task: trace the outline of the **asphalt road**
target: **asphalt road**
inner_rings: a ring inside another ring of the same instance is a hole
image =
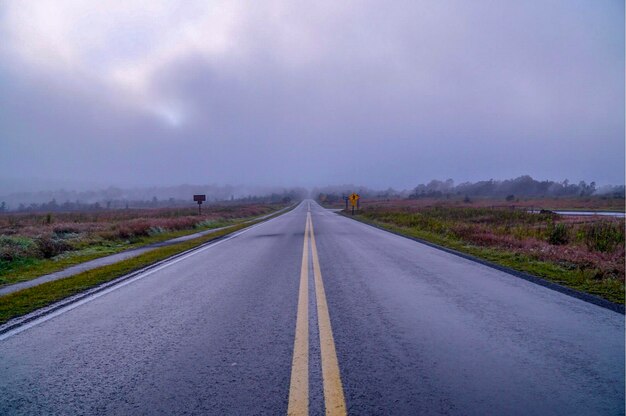
[[[157,270],[21,330],[0,335],[0,414],[208,414],[225,415],[282,414],[299,412],[365,415],[369,414],[432,415],[624,415],[624,316],[473,262],[347,219],[307,201],[292,211]]]

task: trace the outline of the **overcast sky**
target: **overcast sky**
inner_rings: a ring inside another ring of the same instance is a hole
[[[191,183],[304,186],[350,183],[379,187],[409,188],[433,178],[462,180],[501,179],[527,174],[542,179],[624,184],[624,2],[604,0],[470,1],[258,1],[4,0],[0,3],[0,179],[6,183],[130,185],[168,185]]]

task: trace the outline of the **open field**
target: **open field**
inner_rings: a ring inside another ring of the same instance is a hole
[[[600,197],[594,197],[568,198],[537,198],[517,199],[510,201],[503,199],[481,198],[475,198],[469,197],[470,201],[466,202],[463,197],[450,200],[425,198],[421,199],[402,201],[394,201],[394,204],[400,202],[401,205],[426,207],[427,206],[442,205],[446,206],[452,204],[459,206],[486,207],[499,207],[556,210],[576,210],[607,211],[624,212],[624,199],[620,198]]]
[[[363,198],[361,202],[365,204],[390,205],[396,207],[405,207],[418,208],[438,206],[481,207],[493,207],[521,209],[579,211],[587,210],[592,211],[625,212],[625,199],[606,196],[602,196],[550,198],[517,198],[512,200],[489,198],[469,197],[469,201],[463,196],[456,195],[449,198],[440,197],[436,198],[403,199]],[[339,208],[344,208],[346,204],[337,198],[330,201],[319,202],[326,207]]]
[[[172,208],[129,210],[105,210],[93,212],[80,212],[45,214],[0,214],[0,285],[15,283],[63,269],[72,265],[129,249],[166,240],[199,231],[233,225],[245,220],[270,213],[284,206],[276,204],[249,204],[245,205],[205,206],[201,216],[197,214],[197,208]]]
[[[549,213],[531,214],[524,210],[501,207],[495,207],[486,200],[475,204],[454,202],[417,200],[385,201],[363,201],[361,211],[356,215],[360,219],[406,235],[422,239],[550,280],[582,291],[600,296],[617,303],[624,303],[625,252],[624,247],[624,219],[586,216],[560,216]],[[589,209],[588,200],[577,204],[570,201],[560,206],[551,205],[552,208],[572,208]]]

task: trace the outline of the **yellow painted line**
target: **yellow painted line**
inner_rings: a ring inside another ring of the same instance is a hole
[[[328,307],[325,294],[316,245],[312,221],[310,213],[307,213],[307,221],[310,234],[316,297],[317,301],[317,310],[319,331],[324,394],[325,400],[326,416],[338,416],[347,414],[345,401],[334,340],[331,325]]]
[[[301,270],[296,326],[289,396],[288,409],[288,415],[308,415],[308,403],[309,399],[308,394],[309,386],[308,365],[309,339],[308,316],[308,266],[309,248],[308,244],[309,236],[309,219],[307,218],[305,229]]]

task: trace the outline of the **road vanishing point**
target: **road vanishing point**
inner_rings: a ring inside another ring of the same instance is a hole
[[[307,200],[287,213],[189,253],[0,336],[0,414],[223,415],[624,415],[624,316],[492,268],[346,218]]]

